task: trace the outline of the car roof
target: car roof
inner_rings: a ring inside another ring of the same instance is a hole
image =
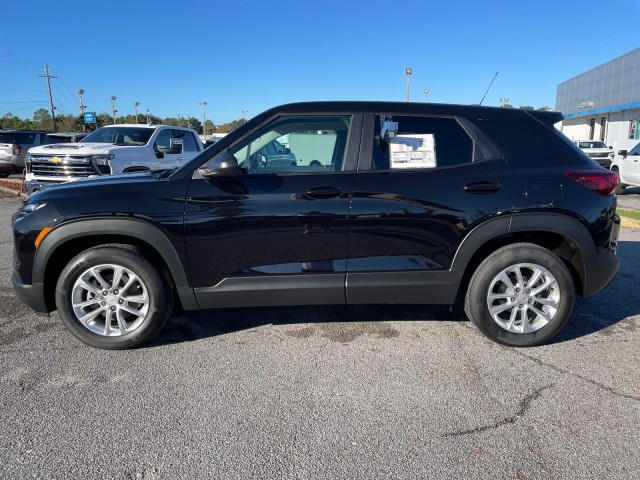
[[[503,119],[512,121],[529,117],[533,117],[548,125],[554,124],[562,120],[563,116],[560,112],[543,110],[530,110],[515,108],[490,107],[474,105],[447,104],[418,102],[355,101],[319,101],[286,104],[274,107],[260,114],[297,114],[317,112],[328,113],[341,113],[354,112],[400,114],[425,114],[455,116],[460,116],[472,119]]]
[[[100,128],[103,128],[130,127],[141,128],[156,129],[160,127],[166,127],[185,130],[192,130],[185,127],[170,125],[160,124],[114,124],[112,125],[106,125]]]

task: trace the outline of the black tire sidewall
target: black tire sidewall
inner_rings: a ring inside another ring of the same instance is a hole
[[[506,345],[518,347],[534,346],[544,343],[554,336],[564,327],[572,312],[575,300],[575,287],[570,272],[560,259],[547,250],[537,245],[522,243],[501,248],[492,254],[480,264],[472,278],[465,299],[465,312],[482,333],[495,342]],[[492,318],[489,312],[486,299],[488,290],[492,281],[499,272],[518,263],[530,263],[539,265],[547,269],[555,278],[560,289],[560,305],[556,313],[549,323],[535,332],[521,334],[509,332],[500,327]]]
[[[165,279],[158,268],[150,261],[140,254],[129,249],[114,247],[97,247],[83,252],[70,261],[63,270],[58,280],[55,299],[59,315],[66,328],[78,339],[91,346],[104,349],[123,349],[136,347],[144,343],[157,334],[167,321],[173,308],[173,297]],[[148,313],[141,325],[131,333],[115,337],[107,337],[92,332],[82,325],[73,312],[71,298],[73,286],[77,280],[87,269],[102,264],[108,264],[122,266],[134,272],[141,280],[147,289],[150,300]]]

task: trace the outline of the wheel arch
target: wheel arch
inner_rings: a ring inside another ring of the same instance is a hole
[[[457,251],[452,267],[460,276],[460,288],[464,293],[474,272],[483,260],[494,251],[509,244],[525,242],[536,244],[549,250],[562,259],[572,275],[578,295],[585,296],[587,286],[586,259],[596,253],[589,230],[576,219],[567,215],[550,213],[518,213],[496,219],[479,226],[467,236]]]
[[[57,278],[64,267],[74,256],[85,250],[99,245],[114,244],[126,244],[141,247],[149,252],[166,267],[168,274],[176,288],[180,301],[185,309],[198,308],[183,261],[172,242],[161,228],[139,219],[102,219],[81,220],[63,224],[55,228],[45,236],[36,253],[33,270],[34,274],[33,282],[44,284],[45,302],[49,311],[55,310],[55,287]]]

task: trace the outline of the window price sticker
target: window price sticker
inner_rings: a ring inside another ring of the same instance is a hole
[[[391,169],[408,169],[435,168],[437,165],[435,147],[435,139],[433,134],[406,134],[397,136],[391,140],[390,144],[391,164]]]

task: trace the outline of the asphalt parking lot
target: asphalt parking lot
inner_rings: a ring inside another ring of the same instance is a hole
[[[83,345],[66,332],[55,314],[49,319],[37,317],[16,298],[10,285],[12,243],[9,222],[21,199],[0,193],[0,478],[431,478],[636,478],[640,477],[640,309],[640,230],[622,229],[620,243],[621,270],[612,284],[596,298],[578,300],[571,322],[552,344],[528,349],[512,349],[489,342],[467,321],[443,307],[402,306],[341,306],[234,309],[189,313],[174,317],[164,331],[146,348],[119,352],[101,351]]]

